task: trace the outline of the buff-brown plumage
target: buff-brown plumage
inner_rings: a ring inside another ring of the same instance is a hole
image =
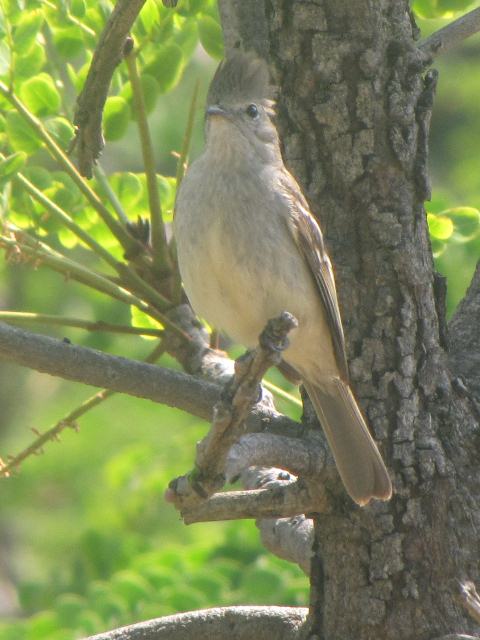
[[[210,86],[207,97],[207,105],[242,102],[258,102],[271,101],[274,96],[274,89],[270,82],[268,68],[265,62],[257,57],[252,53],[245,53],[239,50],[234,50],[226,59],[221,62],[217,69]]]
[[[284,166],[277,132],[272,120],[272,92],[266,65],[252,55],[235,51],[221,64],[214,77],[207,99],[206,149],[190,167],[179,189],[174,223],[179,263],[186,291],[193,308],[216,328],[224,330],[238,342],[250,347],[255,346],[259,335],[268,320],[286,309],[296,317],[299,324],[284,355],[285,360],[303,379],[334,456],[340,475],[349,494],[361,506],[373,498],[390,499],[392,489],[388,473],[350,388],[344,338],[332,267],[324,246],[322,234],[297,183]]]

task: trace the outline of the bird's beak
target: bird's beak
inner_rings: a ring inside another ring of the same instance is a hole
[[[207,116],[216,116],[227,117],[228,115],[227,111],[223,108],[218,105],[212,105],[207,108],[206,112]]]

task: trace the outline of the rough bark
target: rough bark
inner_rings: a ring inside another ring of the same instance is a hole
[[[476,582],[479,575],[477,533],[479,523],[476,423],[469,400],[460,396],[451,381],[442,333],[444,310],[435,296],[435,276],[423,204],[430,191],[427,174],[428,128],[436,79],[435,72],[426,71],[427,58],[414,43],[415,30],[407,2],[400,0],[357,1],[321,0],[293,3],[288,0],[223,0],[220,4],[228,47],[239,45],[267,56],[278,86],[278,120],[287,164],[300,182],[324,230],[334,264],[346,334],[353,383],[396,482],[393,501],[359,510],[340,494],[334,511],[316,524],[319,570],[312,595],[315,630],[327,639],[426,639],[475,630],[456,598],[458,580],[468,577]]]

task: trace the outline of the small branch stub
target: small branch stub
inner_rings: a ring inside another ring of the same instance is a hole
[[[263,376],[269,367],[280,362],[282,351],[288,347],[288,333],[297,326],[297,321],[291,314],[284,312],[276,318],[269,321],[259,338],[259,345],[255,350],[244,355],[236,361],[234,377],[225,386],[221,399],[214,407],[212,426],[208,434],[197,446],[195,469],[189,474],[176,479],[170,483],[166,498],[180,509],[190,507],[207,498],[220,489],[225,482],[225,469],[228,454],[232,446],[246,432],[245,420],[251,409],[258,401],[260,385]]]

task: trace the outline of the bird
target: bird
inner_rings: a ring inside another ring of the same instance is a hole
[[[269,319],[286,310],[295,316],[299,326],[290,334],[290,343],[284,354],[285,363],[300,376],[325,434],[346,491],[357,504],[364,506],[373,498],[386,501],[392,496],[392,484],[383,460],[350,387],[345,341],[332,266],[326,250],[322,232],[297,182],[285,166],[275,122],[275,106],[267,63],[254,54],[237,49],[232,51],[219,65],[208,90],[205,115],[205,147],[200,156],[191,163],[177,193],[174,221],[174,229],[179,267],[186,294],[196,314],[240,344],[252,349],[257,344],[259,335]]]

